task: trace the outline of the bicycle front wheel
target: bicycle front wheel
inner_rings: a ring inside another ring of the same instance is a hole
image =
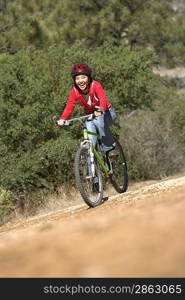
[[[102,203],[103,193],[103,183],[101,171],[98,164],[95,159],[95,173],[93,177],[92,175],[91,168],[89,160],[89,149],[84,148],[80,148],[76,153],[74,164],[74,167],[76,183],[78,189],[83,199],[89,207],[94,207],[99,205]]]
[[[128,187],[128,180],[127,165],[123,150],[121,145],[118,140],[114,138],[116,143],[115,154],[116,155],[111,156],[111,150],[110,153],[108,155],[108,160],[112,170],[112,174],[109,176],[111,184],[112,184],[115,189],[118,193],[125,193]]]

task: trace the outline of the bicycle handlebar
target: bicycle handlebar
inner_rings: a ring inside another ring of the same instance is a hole
[[[87,119],[92,120],[94,116],[94,114],[88,114],[90,115],[80,116],[82,117],[77,117],[72,119],[66,120],[64,122],[64,126],[68,126],[74,122],[75,121],[81,121]],[[58,119],[55,115],[53,118],[54,123],[59,126],[57,122],[58,120]]]
[[[83,116],[74,118],[73,119],[65,120],[64,125],[68,126],[69,125],[75,121],[90,120],[92,120],[94,116],[94,114],[91,114]]]
[[[65,120],[64,122],[64,126],[66,126],[73,125],[71,124],[75,121],[81,121],[87,119],[87,120],[91,120],[95,117],[94,113],[91,114],[79,117],[73,118],[74,119]],[[54,123],[59,126],[57,122],[58,120],[58,119],[55,115],[53,118]],[[98,106],[95,106],[95,108],[96,108],[101,112],[103,113],[104,112],[102,108]]]

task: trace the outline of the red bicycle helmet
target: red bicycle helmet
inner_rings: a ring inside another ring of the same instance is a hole
[[[91,77],[92,73],[92,71],[90,67],[86,64],[75,64],[72,69],[71,71],[71,75],[73,78],[78,75],[84,74]]]

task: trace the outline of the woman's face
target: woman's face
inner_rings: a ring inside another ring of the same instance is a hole
[[[83,75],[83,74],[81,75],[77,75],[75,78],[75,82],[79,89],[83,92],[87,90],[89,86],[89,79],[87,75]]]

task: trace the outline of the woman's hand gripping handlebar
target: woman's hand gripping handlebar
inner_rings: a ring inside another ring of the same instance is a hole
[[[62,126],[66,126],[70,125],[70,121],[68,120],[66,120],[58,119],[57,116],[53,116],[53,120],[55,124],[55,125]]]

